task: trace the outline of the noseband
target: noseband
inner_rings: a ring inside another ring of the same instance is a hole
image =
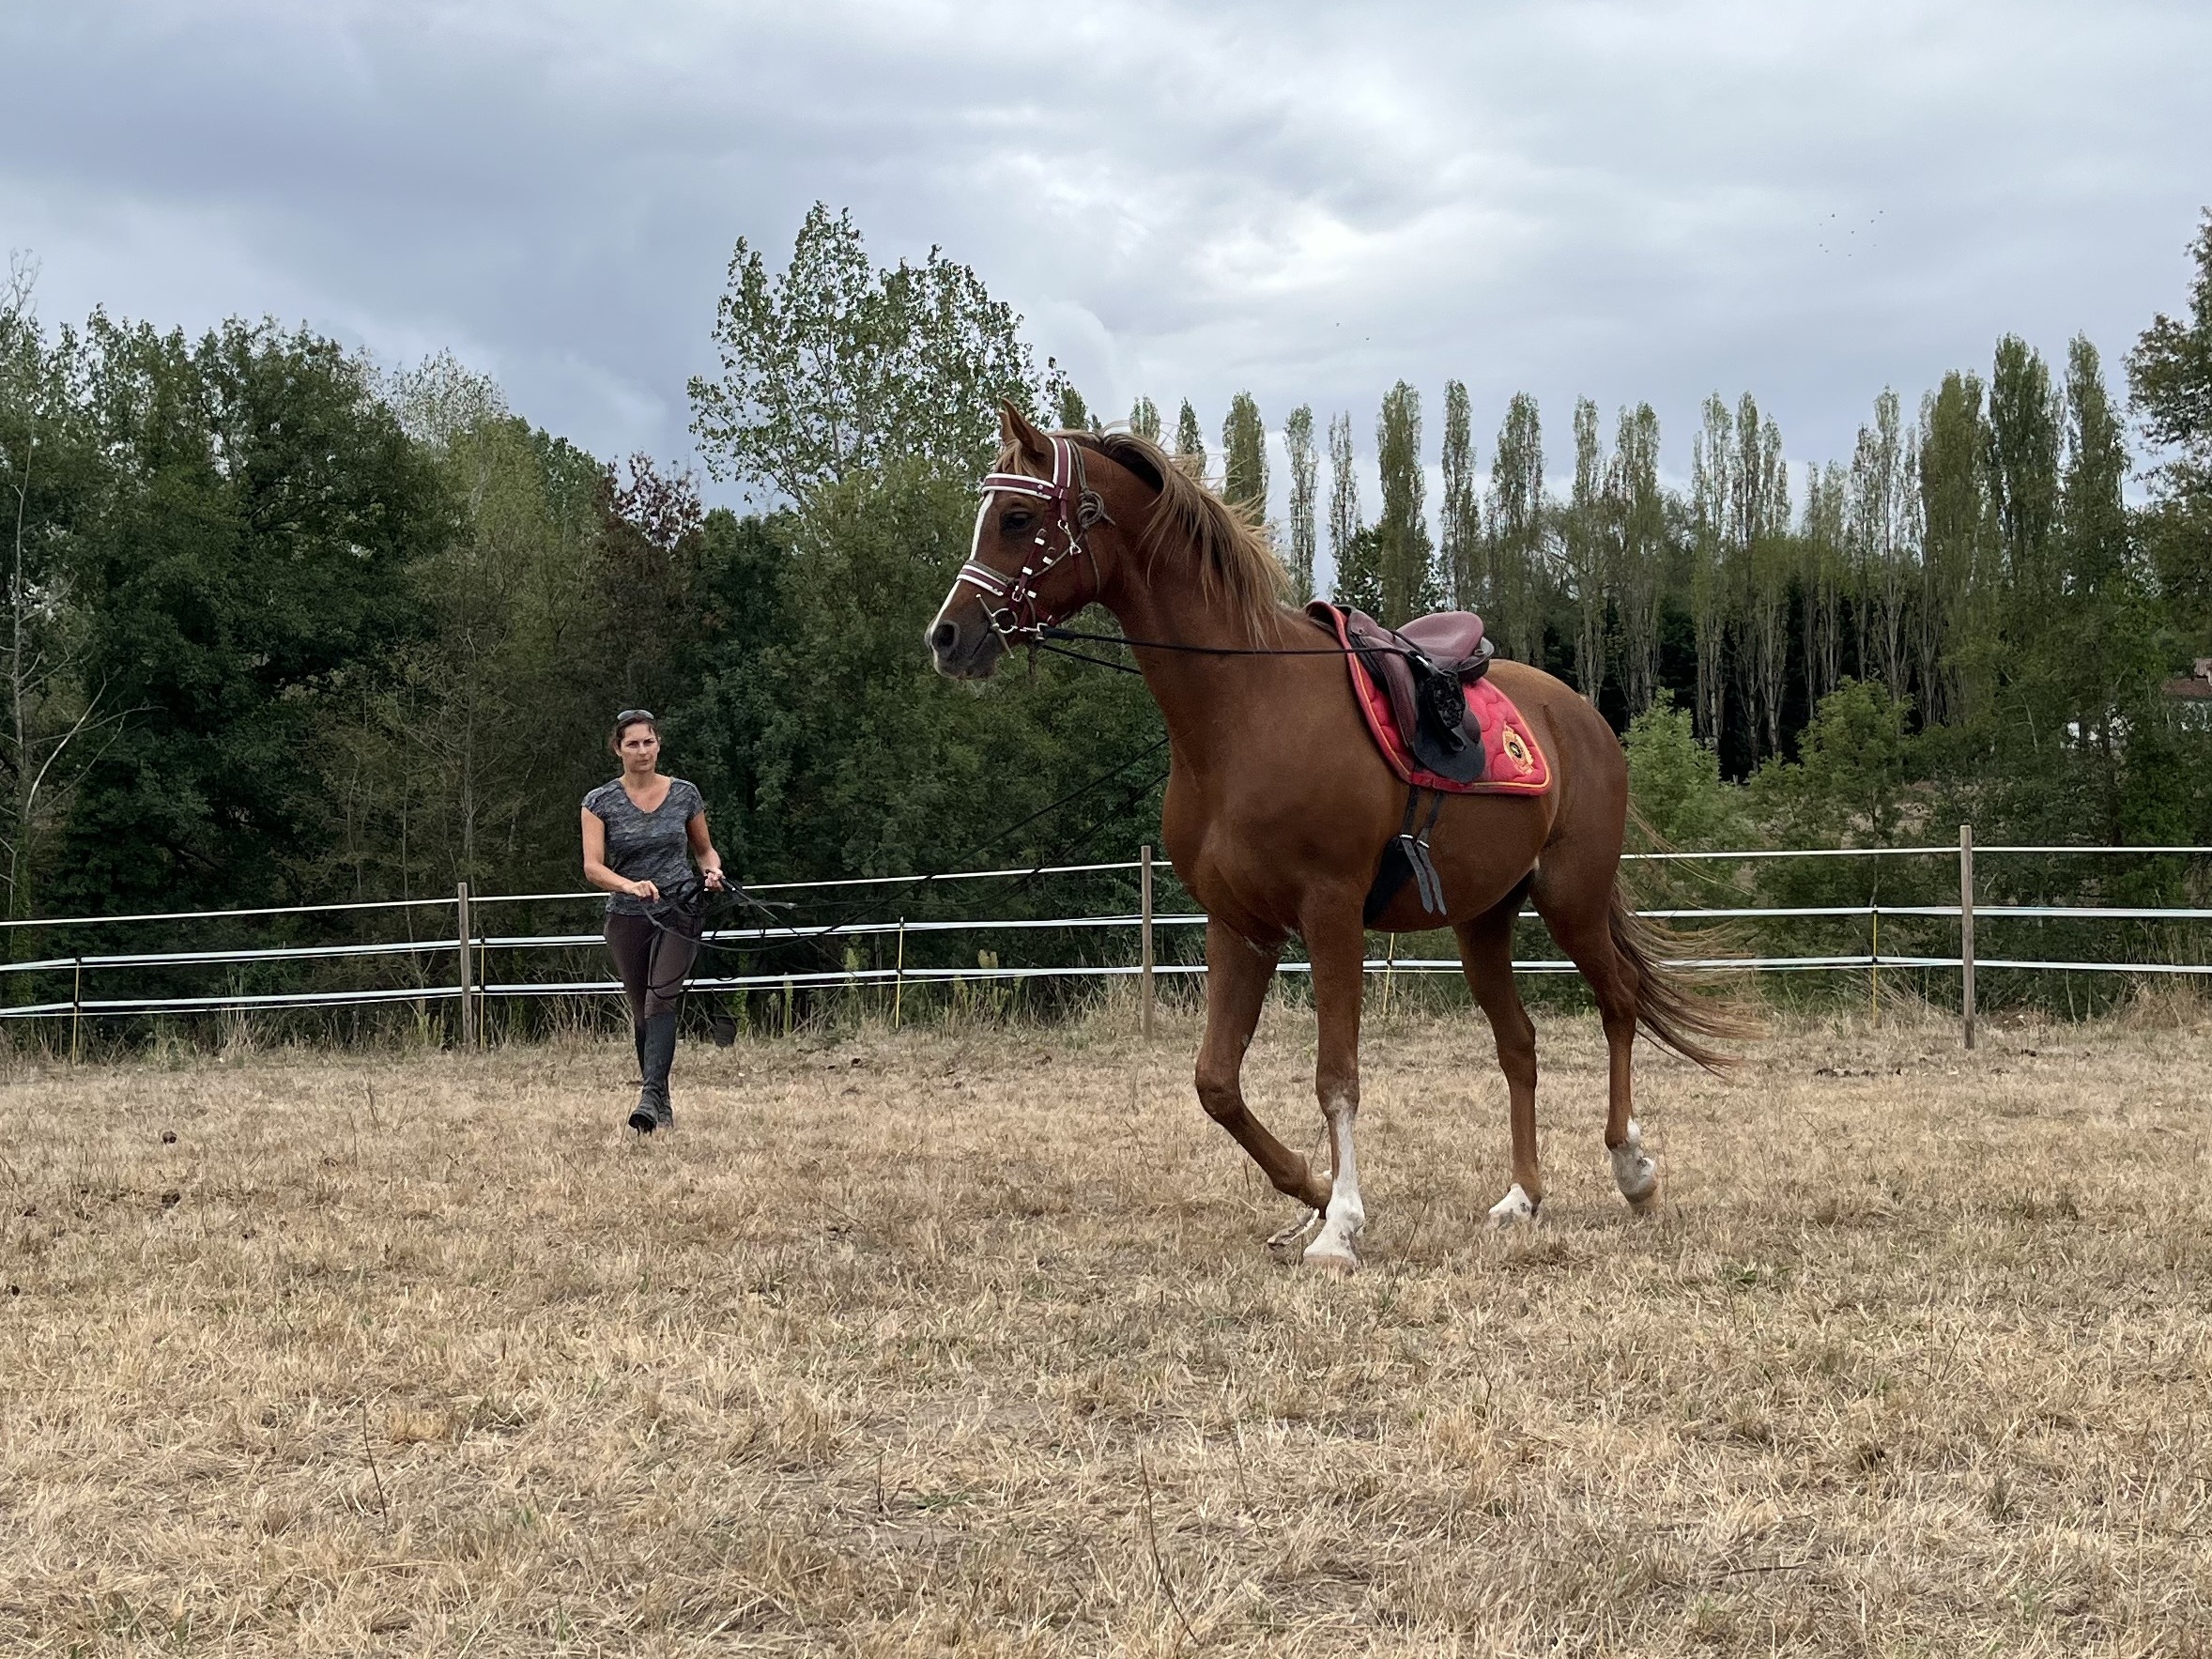
[[[1094,597],[1101,585],[1095,557],[1084,537],[1098,522],[1113,523],[1101,497],[1088,486],[1081,446],[1065,437],[1050,437],[1053,469],[1050,481],[1021,473],[994,472],[982,479],[983,502],[978,514],[975,552],[979,550],[983,523],[991,495],[1001,492],[1028,496],[1044,503],[1046,523],[1041,523],[1019,571],[1010,576],[972,558],[961,567],[955,585],[966,581],[982,594],[990,625],[1005,639],[1034,638],[1059,618],[1040,613],[1036,585],[1062,562],[1080,555],[1091,562]],[[1056,528],[1060,544],[1054,548],[1051,537]]]

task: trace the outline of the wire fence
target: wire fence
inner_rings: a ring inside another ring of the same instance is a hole
[[[1672,926],[1750,928],[1757,948],[1687,952],[1672,964],[1689,971],[1787,975],[1866,974],[1878,996],[1881,975],[1953,975],[1970,1042],[1977,1004],[1975,975],[2211,975],[2212,903],[2108,902],[2130,891],[2203,900],[2212,847],[1975,847],[1965,831],[1959,846],[1780,849],[1628,854],[1670,899],[1703,883],[1707,902],[1661,902],[1638,913]],[[443,1020],[466,1044],[482,1040],[487,1007],[556,998],[606,1000],[621,990],[605,973],[595,892],[473,894],[465,886],[437,899],[31,919],[0,923],[14,959],[0,963],[0,1021],[68,1021],[72,1051],[89,1023],[287,1009],[357,1010],[406,1004],[418,1021]],[[1206,973],[1199,947],[1206,920],[1162,866],[1156,873],[1148,848],[1131,861],[759,884],[748,891],[796,912],[834,895],[846,913],[824,920],[712,928],[692,986],[704,991],[780,995],[786,1022],[800,992],[885,991],[896,1011],[909,990],[1141,980],[1148,1011],[1155,978],[1190,980]],[[1005,883],[1002,911],[1023,909],[1045,880],[1096,907],[1074,914],[914,914],[945,903],[949,883]],[[1367,969],[1390,978],[1460,972],[1441,935],[1374,936]],[[291,937],[250,945],[170,940],[148,948],[114,950],[115,932],[235,931],[244,922]],[[1514,960],[1529,975],[1574,974],[1572,961],[1539,954]],[[2038,947],[1979,954],[1977,929]],[[2156,881],[2112,875],[2158,865]],[[1280,969],[1295,976],[1309,970],[1294,954]],[[1747,896],[1805,902],[1711,902]],[[340,937],[367,926],[393,937]],[[853,914],[854,900],[885,914]]]

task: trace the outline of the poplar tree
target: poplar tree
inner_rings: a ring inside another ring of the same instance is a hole
[[[1335,574],[1335,591],[1340,594],[1344,591],[1347,568],[1355,559],[1354,543],[1364,528],[1349,416],[1341,412],[1330,421],[1328,436],[1331,484],[1329,521],[1330,552]]]
[[[2057,601],[2059,571],[2052,544],[2059,501],[2060,410],[2044,359],[2018,336],[2006,334],[1997,344],[1989,389],[1989,473],[2006,593],[2017,621],[2031,618]]]
[[[1915,448],[1905,440],[1897,394],[1888,388],[1876,400],[1873,424],[1860,427],[1851,465],[1847,525],[1852,567],[1861,607],[1861,669],[1879,673],[1894,698],[1904,699],[1910,692],[1907,628],[1917,565],[1919,494]]]
[[[1302,404],[1290,414],[1283,432],[1290,470],[1290,513],[1289,532],[1290,572],[1296,602],[1302,606],[1313,597],[1316,545],[1316,505],[1318,459],[1315,449],[1312,406]]]
[[[1575,673],[1579,690],[1595,705],[1603,687],[1605,666],[1605,637],[1613,561],[1611,545],[1614,532],[1605,484],[1606,467],[1597,408],[1592,399],[1577,398],[1573,418],[1576,465],[1569,502],[1562,520],[1560,542],[1562,572],[1576,615]]]
[[[1980,597],[1990,582],[1994,542],[1992,510],[1987,484],[1988,435],[1983,413],[1984,386],[1978,376],[1952,371],[1944,376],[1938,391],[1923,398],[1916,439],[1923,536],[1919,622],[1916,632],[1924,715],[1931,721],[1953,721],[1971,712],[1976,699],[1968,691],[1983,651],[1969,647],[1980,631],[1975,624]]]
[[[2125,839],[2123,806],[2125,740],[2140,690],[2156,684],[2162,667],[2152,623],[2129,562],[2130,526],[2122,492],[2129,463],[2125,439],[2104,383],[2097,352],[2084,336],[2070,343],[2064,397],[2065,421],[2060,526],[2065,562],[2066,613],[2046,622],[2045,638],[2057,646],[2050,657],[2066,690],[2071,724],[2093,760],[2100,839],[2117,845]]]
[[[1384,398],[1378,417],[1376,432],[1382,510],[1377,527],[1381,545],[1381,621],[1393,627],[1436,607],[1439,600],[1434,576],[1433,545],[1424,515],[1425,482],[1421,457],[1421,418],[1419,392],[1401,379]]]
[[[1068,431],[1082,431],[1093,429],[1093,422],[1087,404],[1072,383],[1059,388],[1057,414],[1059,429]]]
[[[1268,483],[1265,430],[1258,406],[1250,392],[1239,392],[1233,400],[1222,429],[1224,462],[1223,499],[1232,504],[1249,508],[1254,523],[1265,521],[1267,501]]]
[[[1607,469],[1605,488],[1609,515],[1618,537],[1617,591],[1624,683],[1631,717],[1642,714],[1655,699],[1659,686],[1660,604],[1667,575],[1667,499],[1658,479],[1659,422],[1649,403],[1620,412],[1613,455]]]
[[[1487,573],[1494,634],[1505,654],[1541,665],[1544,637],[1542,605],[1545,533],[1541,423],[1536,399],[1519,392],[1511,401],[1498,438],[1488,502]]]
[[[1734,472],[1734,499],[1730,512],[1729,556],[1735,568],[1743,645],[1741,662],[1747,693],[1752,760],[1780,752],[1782,706],[1788,668],[1790,590],[1793,551],[1789,547],[1790,500],[1787,465],[1782,457],[1779,429],[1771,417],[1762,419],[1751,392],[1745,392],[1740,401],[1736,420],[1739,454]]]
[[[1158,406],[1148,397],[1140,395],[1133,405],[1129,420],[1129,428],[1132,434],[1157,445],[1160,440],[1161,423]]]
[[[1702,426],[1693,441],[1691,493],[1690,596],[1697,663],[1697,688],[1694,709],[1696,733],[1702,741],[1717,748],[1724,730],[1727,699],[1726,642],[1728,609],[1726,554],[1729,503],[1736,493],[1733,476],[1737,454],[1732,416],[1717,393],[1713,393],[1702,406]]]
[[[1804,608],[1804,668],[1807,711],[1814,709],[1841,684],[1841,643],[1847,567],[1846,536],[1847,475],[1840,463],[1831,462],[1822,467],[1808,467],[1799,541],[1801,551],[1800,578]]]
[[[1204,481],[1206,465],[1206,454],[1197,416],[1190,402],[1186,399],[1181,406],[1175,436],[1175,460],[1192,479]]]
[[[1482,583],[1480,508],[1475,485],[1470,404],[1465,384],[1451,378],[1445,387],[1445,419],[1441,458],[1442,498],[1440,504],[1440,561],[1454,607],[1478,612],[1488,601]]]

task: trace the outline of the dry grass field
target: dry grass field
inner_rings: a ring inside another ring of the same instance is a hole
[[[2160,1022],[1994,1029],[1970,1060],[1946,1026],[1780,1025],[1731,1083],[1647,1057],[1643,1116],[1670,1184],[1655,1218],[1633,1219],[1615,1197],[1598,1139],[1602,1052],[1590,1023],[1544,1020],[1547,1221],[1510,1237],[1476,1225],[1506,1184],[1501,1083],[1473,1019],[1406,1018],[1371,1026],[1362,1136],[1368,1269],[1344,1281],[1274,1265],[1260,1241],[1288,1216],[1190,1096],[1195,1023],[1176,1018],[1147,1046],[1119,1015],[1068,1028],[941,1030],[684,1050],[675,1135],[639,1143],[619,1129],[627,1048],[576,1042],[481,1056],[277,1052],[11,1070],[0,1087],[0,1652],[36,1653],[1876,1654],[2212,1652],[2212,1167],[2206,1163],[2212,1025],[2186,1012]],[[1309,1026],[1271,1011],[1250,1067],[1263,1115],[1310,1139]]]

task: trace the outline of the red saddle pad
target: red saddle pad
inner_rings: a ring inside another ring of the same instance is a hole
[[[1416,787],[1446,793],[1540,794],[1551,786],[1551,774],[1547,759],[1520,710],[1486,675],[1464,685],[1469,713],[1478,722],[1485,753],[1485,776],[1482,781],[1462,784],[1435,775],[1420,765],[1399,736],[1389,698],[1363,657],[1347,652],[1346,660],[1355,697],[1374,741],[1402,780]],[[1348,645],[1340,610],[1335,629],[1340,644]]]

